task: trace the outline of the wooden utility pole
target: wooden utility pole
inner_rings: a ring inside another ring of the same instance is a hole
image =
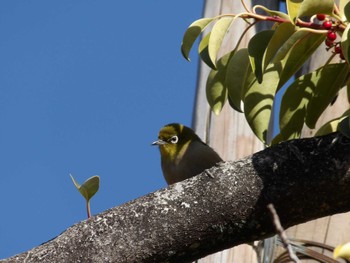
[[[243,114],[236,112],[228,105],[226,105],[220,115],[216,116],[211,112],[206,99],[205,89],[207,77],[210,71],[207,66],[200,62],[198,77],[197,90],[194,112],[193,123],[193,127],[202,138],[219,153],[224,160],[235,160],[263,149],[263,145],[254,135],[246,121]],[[248,263],[257,262],[257,255],[251,245],[241,245],[234,248],[223,251],[198,260],[199,263],[220,263],[233,262]],[[237,13],[245,12],[245,11],[240,1],[214,0],[206,0],[205,4],[203,17],[213,17],[220,14]],[[246,27],[246,23],[238,18],[234,23],[225,39],[221,49],[222,55],[232,50]],[[271,9],[278,10],[278,0],[259,1],[259,4],[267,6]],[[246,47],[249,40],[256,32],[257,28],[251,28],[245,36],[241,44]],[[255,4],[250,1],[245,1],[250,7]]]

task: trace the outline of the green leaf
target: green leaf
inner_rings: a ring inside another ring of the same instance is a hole
[[[252,69],[259,83],[263,82],[262,81],[263,73],[263,58],[267,47],[275,31],[273,30],[266,30],[258,33],[253,36],[249,42],[248,46],[248,50],[250,62],[252,67]]]
[[[343,53],[344,57],[349,64],[350,62],[350,24],[348,24],[342,35],[341,43],[342,53]]]
[[[340,122],[338,126],[338,130],[344,135],[349,138],[350,138],[350,117],[348,116],[346,117]]]
[[[216,22],[211,31],[211,35],[210,36],[208,50],[210,59],[212,63],[212,64],[216,65],[217,56],[224,38],[231,25],[235,18],[233,17],[223,17]]]
[[[295,31],[295,27],[293,24],[289,23],[281,23],[276,29],[266,49],[263,59],[263,70],[265,70],[267,66],[271,61],[284,43],[286,42]]]
[[[278,89],[280,89],[297,71],[314,52],[318,48],[325,38],[325,34],[318,34],[304,30],[299,30],[292,35],[281,49],[290,47],[287,53],[281,61],[282,69],[280,76],[280,81],[278,85]],[[279,55],[277,53],[277,58]]]
[[[341,116],[341,117],[333,119],[334,120],[329,121],[319,128],[315,134],[315,136],[321,136],[329,134],[337,131],[338,129],[338,127],[339,123],[346,117]]]
[[[271,10],[265,7],[266,6],[259,5],[255,5],[255,9],[261,9],[263,10],[271,16],[275,16],[285,19],[290,20],[290,17],[286,14],[285,13],[273,10]]]
[[[88,202],[91,198],[91,197],[95,195],[99,188],[99,184],[100,180],[99,176],[93,176],[88,179],[81,185],[78,184],[72,175],[70,175],[73,182],[78,191],[81,193],[86,200]]]
[[[316,73],[312,72],[304,75],[296,79],[287,89],[282,98],[281,102],[279,118],[280,134],[284,140],[288,140],[298,138],[300,137],[301,132],[305,119],[306,111],[306,107],[311,97],[316,84],[312,82],[313,75]]]
[[[343,22],[344,21],[350,21],[350,3],[349,5],[350,0],[340,0],[339,5],[340,16]]]
[[[281,134],[277,134],[273,139],[271,142],[271,145],[275,145],[283,141],[283,138]]]
[[[264,80],[262,83],[258,83],[257,78],[252,82],[246,93],[244,100],[244,110],[247,121],[251,128],[255,134],[261,141],[266,142],[268,126],[271,115],[272,107],[276,90],[277,85],[279,80],[279,69],[273,64],[269,64],[264,75]]]
[[[252,80],[253,76],[250,62],[247,48],[244,48],[237,51],[229,61],[227,66],[226,79],[226,85],[228,90],[228,94],[230,101],[230,105],[237,111],[242,112],[241,105],[243,98],[249,84]]]
[[[291,21],[294,23],[295,23],[295,19],[298,15],[299,10],[303,1],[304,0],[286,0],[287,11]]]
[[[215,19],[213,18],[203,18],[194,22],[189,26],[184,35],[181,46],[181,51],[183,56],[189,61],[190,61],[189,57],[189,53],[195,41],[206,27]]]
[[[317,14],[326,14],[331,15],[333,11],[334,1],[335,0],[324,0],[320,1],[310,0],[304,0],[301,5],[298,12],[298,17],[311,16]]]
[[[226,66],[233,54],[233,50],[219,59],[217,65],[218,66],[217,70],[211,70],[208,77],[206,87],[206,93],[208,102],[213,112],[217,115],[220,113],[227,99],[227,89],[225,84],[226,72],[227,67]]]
[[[315,136],[321,136],[329,134],[334,132],[337,131],[337,130],[340,120],[344,119],[342,118],[336,118],[338,119],[334,119],[326,123],[318,129],[316,133],[315,132]]]
[[[320,136],[332,133],[332,132],[336,132],[338,129],[339,123],[345,118],[350,115],[350,109],[349,109],[345,111],[340,117],[333,119],[326,123],[321,127],[319,129],[315,134],[315,136]]]
[[[235,104],[233,102],[230,96],[228,96],[228,100],[229,104],[231,107],[232,108],[238,112],[242,112],[241,108],[237,108]]]
[[[205,36],[204,36],[200,43],[198,48],[198,52],[203,62],[207,64],[210,68],[215,69],[216,69],[215,65],[212,62],[209,56],[208,50],[208,46],[211,33],[209,33]]]
[[[306,117],[305,121],[306,125],[310,128],[315,128],[316,123],[318,119],[323,112],[331,102],[339,90],[343,85],[349,71],[348,63],[340,63],[336,64],[329,64],[325,66],[318,69],[318,75],[314,76],[313,80],[316,85],[312,98],[309,103],[307,107]]]

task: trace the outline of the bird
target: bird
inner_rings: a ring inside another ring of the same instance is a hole
[[[202,141],[198,135],[190,128],[178,123],[170,123],[161,128],[158,135],[158,139],[151,144],[159,147],[161,158],[161,165],[164,177],[168,185],[170,185],[184,180],[199,174],[220,162],[223,161],[217,152],[215,152],[212,148]]]

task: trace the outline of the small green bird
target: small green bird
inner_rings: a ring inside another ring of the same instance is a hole
[[[165,126],[159,131],[158,140],[152,143],[152,145],[158,145],[160,150],[162,171],[166,181],[169,185],[190,178],[203,172],[203,171],[212,167],[217,163],[222,161],[221,157],[210,147],[201,140],[197,134],[191,129],[183,125],[175,123],[172,123]]]

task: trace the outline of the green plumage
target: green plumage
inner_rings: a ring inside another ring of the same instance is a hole
[[[163,174],[167,183],[172,184],[192,177],[210,168],[222,160],[218,154],[210,147],[201,140],[198,135],[195,134],[193,130],[183,125],[174,123],[165,126],[161,129],[158,136],[158,140],[153,143],[153,145],[158,145],[161,153],[161,163]]]

